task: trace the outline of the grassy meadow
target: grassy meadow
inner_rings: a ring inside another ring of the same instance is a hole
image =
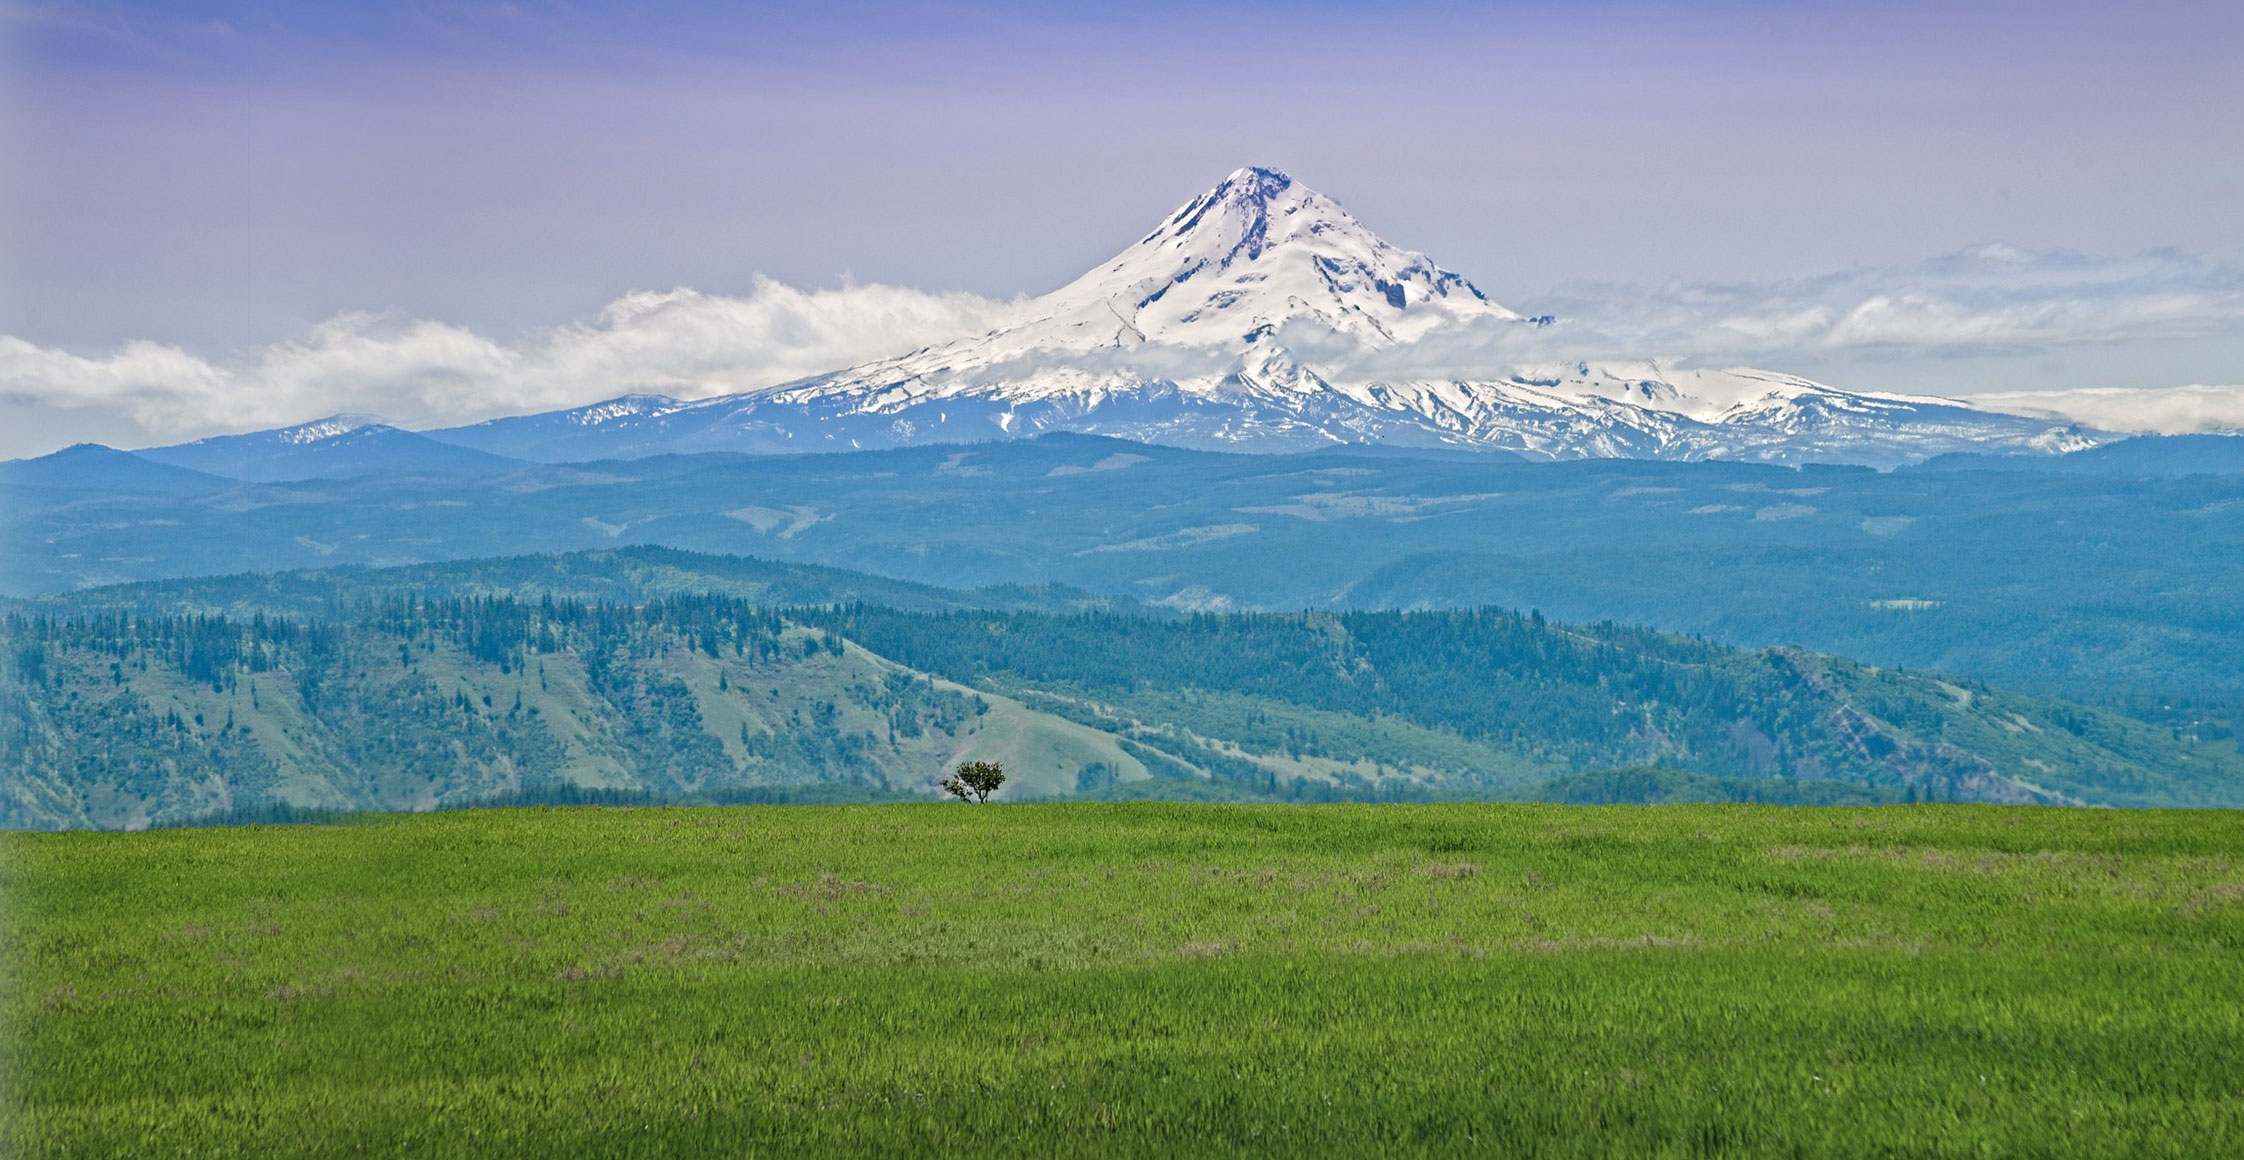
[[[373,817],[347,825],[8,835],[0,839],[3,1153],[13,1156],[1305,1155],[1688,1156],[2208,1156],[2244,1150],[2244,826],[2235,814],[1940,806],[1808,810],[1742,806],[1254,806],[1091,804],[497,810]]]

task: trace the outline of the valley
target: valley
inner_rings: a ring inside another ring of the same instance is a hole
[[[19,596],[140,580],[310,569],[346,586],[366,581],[398,592],[439,562],[523,554],[595,552],[617,560],[657,547],[856,571],[849,598],[913,608],[926,591],[1063,584],[1090,601],[1184,612],[1508,607],[1568,620],[1646,624],[1747,648],[1790,644],[1888,666],[1945,671],[2130,712],[2225,715],[2244,698],[2244,630],[2232,594],[2244,590],[2244,466],[2212,455],[2244,440],[2210,440],[2189,472],[2159,470],[2160,441],[2112,445],[2135,454],[1887,471],[1614,460],[1540,464],[1475,453],[1353,447],[1283,457],[1202,452],[1071,435],[1003,443],[812,456],[678,456],[518,471],[474,480],[397,471],[264,485],[205,478],[87,483],[64,458],[0,474],[0,578]],[[598,569],[577,581],[561,572],[539,589],[630,599]],[[683,567],[663,590],[732,584],[721,572]]]

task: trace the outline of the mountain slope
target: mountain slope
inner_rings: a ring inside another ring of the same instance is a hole
[[[40,457],[0,462],[0,485],[47,489],[52,491],[185,496],[208,494],[237,487],[236,481],[96,444],[78,444]]]
[[[1541,457],[1729,458],[1791,463],[1825,460],[1892,465],[1959,450],[2065,451],[2093,444],[2100,436],[2046,420],[1992,413],[1938,398],[1851,393],[1771,371],[1687,369],[1654,362],[1499,369],[1488,355],[1419,356],[1435,341],[1468,353],[1553,323],[1493,304],[1465,278],[1383,240],[1331,200],[1272,169],[1239,169],[1111,259],[1062,288],[1024,303],[997,329],[769,390],[692,402],[640,395],[565,412],[499,420],[430,434],[460,445],[538,461],[704,450],[777,452],[983,441],[1064,429],[1204,449],[1294,450],[1345,442],[1495,448]],[[1461,377],[1427,376],[1413,366],[1462,363],[1475,369]]]

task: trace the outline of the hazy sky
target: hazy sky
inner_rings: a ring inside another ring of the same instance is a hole
[[[1142,3],[1093,7],[995,3],[649,4],[49,4],[5,1],[0,123],[0,454],[26,454],[81,436],[128,443],[324,412],[318,378],[273,385],[291,358],[365,357],[360,383],[404,332],[487,346],[499,360],[544,359],[561,327],[612,327],[601,312],[630,292],[688,287],[754,314],[772,344],[809,327],[801,358],[847,355],[901,312],[931,329],[980,309],[962,296],[866,308],[845,282],[1009,298],[1062,284],[1240,164],[1273,164],[1336,198],[1380,233],[1471,277],[1494,299],[1536,313],[1557,302],[1610,335],[1664,345],[1638,353],[1738,357],[1856,387],[1956,393],[2244,383],[2244,4],[1657,3],[1375,4]],[[1847,317],[1865,301],[1931,301],[1946,322],[1863,341],[1778,326],[1747,344],[1695,343],[1689,330],[1706,295],[1778,321],[1813,307]],[[205,391],[270,391],[265,408],[122,414],[102,390],[129,374],[201,376]]]

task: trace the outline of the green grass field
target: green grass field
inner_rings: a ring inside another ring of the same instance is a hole
[[[381,818],[344,825],[5,836],[5,1126],[0,1151],[12,1156],[1298,1155],[1695,1156],[2213,1156],[2244,1150],[2244,820],[2233,814],[1966,807],[1801,810],[1721,806],[1199,806],[1142,804],[500,810]]]

